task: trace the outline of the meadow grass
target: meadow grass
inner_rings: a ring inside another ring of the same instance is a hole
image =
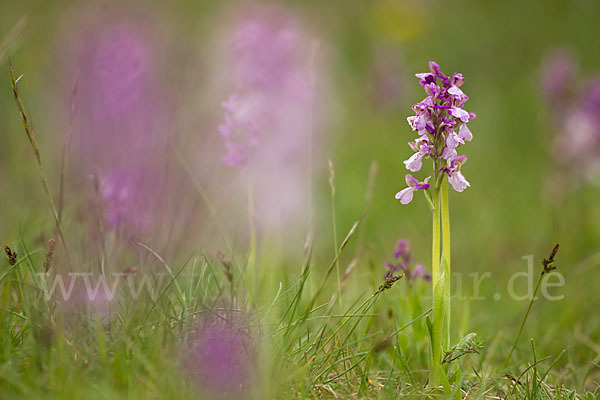
[[[243,321],[243,328],[257,348],[250,382],[245,383],[243,397],[254,398],[490,398],[576,398],[569,385],[588,387],[590,369],[576,369],[569,363],[556,370],[567,349],[556,355],[540,355],[533,338],[529,345],[518,341],[534,301],[529,302],[520,330],[492,337],[484,346],[470,334],[443,357],[453,384],[449,391],[427,385],[429,337],[425,320],[432,313],[428,302],[429,284],[423,280],[409,286],[402,275],[386,279],[370,257],[362,255],[369,246],[361,232],[369,217],[368,210],[352,224],[327,265],[314,259],[311,237],[306,242],[303,264],[283,266],[263,264],[261,257],[254,261],[265,270],[248,280],[248,253],[240,252],[212,255],[201,252],[172,264],[144,243],[135,244],[147,253],[138,268],[126,274],[127,285],[116,286],[116,296],[102,307],[81,301],[71,308],[46,296],[49,281],[57,276],[53,237],[48,245],[29,250],[30,244],[19,238],[5,247],[6,257],[0,278],[2,298],[2,344],[0,378],[3,398],[165,398],[228,397],[205,392],[184,364],[196,323],[206,315]],[[557,249],[537,269],[549,273]],[[27,121],[13,75],[14,92],[23,120]],[[153,289],[134,297],[130,287],[140,288],[144,286]],[[595,398],[599,393],[580,391],[578,398]],[[473,325],[468,312],[463,314],[462,326]],[[335,190],[332,166],[330,176],[332,206]],[[373,171],[366,186],[372,189],[376,175]],[[501,368],[511,336],[515,340]],[[348,265],[344,274],[339,274],[343,259]],[[102,266],[101,276],[109,276],[111,271]],[[356,263],[370,266],[356,272]],[[47,180],[41,180],[48,197]],[[35,151],[37,142],[30,140]]]
[[[353,228],[332,258],[327,274],[319,273],[309,250],[303,265],[295,269],[272,268],[258,279],[255,293],[251,296],[245,279],[246,257],[234,256],[230,261],[203,254],[194,255],[191,259],[171,266],[157,255],[139,269],[164,268],[169,274],[155,286],[157,297],[129,298],[126,287],[120,287],[114,301],[101,311],[85,305],[74,310],[66,310],[44,298],[44,285],[38,274],[43,272],[47,249],[41,248],[31,251],[23,241],[11,245],[17,256],[13,265],[5,262],[0,279],[2,290],[2,320],[1,385],[3,398],[197,398],[203,391],[187,372],[182,361],[185,357],[188,336],[194,331],[194,325],[205,314],[214,314],[230,318],[243,314],[244,327],[257,344],[257,364],[245,396],[252,398],[441,398],[448,396],[441,390],[427,386],[428,336],[424,318],[432,312],[422,300],[428,293],[427,282],[420,282],[408,291],[403,280],[384,282],[377,278],[357,290],[348,291],[354,277],[351,273],[343,278],[341,290],[343,301],[337,301],[337,288],[331,276],[337,262],[355,236]],[[495,337],[474,352],[473,344],[460,344],[453,355],[444,358],[450,363],[450,376],[457,375],[453,391],[464,398],[552,399],[557,398],[575,398],[571,388],[587,381],[588,370],[575,368],[568,363],[557,369],[567,350],[556,354],[540,354],[535,345],[544,338],[518,343],[515,355],[506,368],[499,367],[506,355],[510,337],[517,337],[516,329],[507,337]],[[596,398],[593,394],[580,391],[578,398]],[[136,286],[140,284],[140,276],[129,277]]]

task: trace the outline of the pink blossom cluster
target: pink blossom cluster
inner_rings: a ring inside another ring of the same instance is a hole
[[[254,220],[267,227],[302,215],[306,208],[311,159],[319,137],[313,134],[315,129],[314,82],[318,69],[315,65],[315,46],[295,16],[276,8],[263,6],[246,8],[244,12],[234,18],[225,41],[224,72],[228,78],[227,90],[230,94],[227,100],[222,102],[223,121],[217,128],[223,141],[225,150],[222,160],[228,167],[238,168],[246,184],[252,186],[255,209]]]
[[[458,148],[467,142],[472,140],[473,136],[467,124],[475,118],[475,114],[464,109],[468,97],[460,88],[465,80],[462,74],[456,73],[451,76],[447,76],[440,72],[438,64],[432,61],[429,64],[430,72],[416,74],[427,95],[425,99],[412,107],[416,115],[407,118],[408,122],[412,129],[418,133],[419,137],[408,144],[415,153],[403,163],[409,171],[416,172],[420,170],[424,159],[432,159],[438,181],[442,179],[444,175],[448,175],[448,181],[456,191],[461,192],[471,185],[461,172],[461,168],[468,158],[464,155],[458,155]],[[409,186],[396,194],[396,198],[400,200],[402,204],[407,204],[413,199],[413,193],[417,190],[430,188],[427,177],[424,182],[420,182],[410,174],[406,174],[406,181]]]

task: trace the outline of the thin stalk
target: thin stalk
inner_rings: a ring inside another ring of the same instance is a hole
[[[23,309],[23,308],[27,308],[25,306],[25,298],[22,286],[22,277],[20,273],[20,269],[19,264],[16,264],[15,267],[14,272],[16,280],[18,284],[19,293],[18,300],[18,304],[17,302],[18,307],[17,309],[19,313],[23,315],[24,314]],[[29,315],[28,311],[27,314]]]
[[[71,96],[71,102],[69,124],[67,138],[63,146],[59,189],[58,212],[58,217],[62,222],[62,215],[64,203],[64,185],[65,175],[68,165],[68,158],[73,136],[74,125],[76,112],[76,101],[79,84],[79,70],[78,68],[75,78]]]
[[[233,251],[233,244],[221,219],[214,205],[211,201],[207,193],[191,167],[184,157],[180,150],[173,145],[171,145],[177,159],[189,177],[208,209],[222,235],[224,242],[231,254]]]
[[[11,61],[9,60],[9,69],[13,93],[16,104],[21,117],[25,132],[29,141],[35,156],[42,184],[44,190],[49,202],[55,222],[55,228],[61,240],[65,253],[68,264],[71,265],[66,242],[60,226],[60,217],[54,202],[42,161],[38,145],[35,136],[33,128],[25,111],[24,106],[20,97],[18,87],[18,83],[22,75],[17,78]]]
[[[313,205],[313,137],[314,115],[314,111],[315,103],[314,98],[316,77],[315,70],[315,61],[319,45],[319,41],[313,41],[311,45],[310,58],[310,74],[309,78],[310,92],[310,99],[307,122],[307,147],[308,151],[307,170],[307,197],[308,223],[308,227],[309,235],[312,236],[312,226],[314,214]]]
[[[333,162],[329,159],[329,175],[330,193],[332,220],[333,239],[334,245],[334,252],[337,252],[338,248],[337,227],[336,215],[335,202],[335,176]],[[337,289],[336,292],[338,301],[341,307],[341,285],[340,270],[339,259],[337,257],[336,262]]]
[[[254,296],[256,292],[256,278],[257,274],[256,267],[256,252],[257,244],[256,233],[256,229],[254,221],[254,202],[253,189],[252,184],[250,179],[248,179],[248,219],[250,234],[249,253],[247,266],[251,279],[251,295]]]
[[[100,193],[99,175],[97,171],[94,175],[94,188],[96,215],[97,221],[100,237],[100,241],[103,259],[102,261],[103,265],[107,259],[106,244],[106,238],[104,228],[104,217],[102,197]]]
[[[56,224],[59,225],[59,218],[48,183],[41,158],[39,148],[32,128],[26,113],[18,91],[18,82],[21,77],[17,78],[15,76],[14,70],[11,62],[9,62],[9,66],[14,97],[21,117],[27,137],[34,152],[44,190],[48,198],[49,202]]]
[[[537,283],[535,287],[534,292],[520,326],[517,336],[516,336],[511,348],[505,361],[502,368],[506,368],[509,362],[524,328],[524,326],[527,320],[532,307],[537,295],[537,293],[541,284],[544,274],[540,274]]]
[[[355,222],[349,231],[339,247],[334,258],[329,266],[324,278],[322,279],[320,284],[317,290],[313,295],[305,312],[303,319],[304,322],[312,311],[312,307],[324,288],[328,279],[333,271],[338,260],[342,252],[348,243],[350,239],[354,234],[358,226],[365,216],[364,214]]]
[[[451,307],[450,300],[451,278],[451,251],[450,228],[449,203],[448,196],[448,184],[447,179],[442,178],[441,189],[441,207],[442,229],[442,240],[443,256],[446,262],[445,297],[448,299],[445,305],[445,313],[444,334],[445,344],[444,348],[447,349],[450,344],[450,321]]]

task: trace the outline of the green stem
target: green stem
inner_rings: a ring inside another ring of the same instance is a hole
[[[437,308],[436,305],[436,286],[441,277],[440,264],[440,204],[440,192],[438,187],[434,184],[433,191],[433,201],[432,242],[432,278],[434,318],[434,324],[436,324],[435,317],[441,314],[435,312]],[[429,374],[429,384],[432,386],[438,386],[440,381],[441,367],[441,360],[439,348],[440,338],[435,328],[432,339],[432,350],[431,364]]]
[[[445,284],[445,296],[446,301],[445,306],[445,318],[444,329],[445,349],[449,348],[450,344],[450,324],[451,306],[450,302],[451,276],[451,251],[450,228],[449,203],[448,196],[448,183],[446,179],[442,178],[441,189],[441,207],[442,229],[442,241],[443,255],[445,262],[445,268],[444,272],[446,273]]]
[[[441,274],[440,269],[440,194],[438,188],[434,188],[433,193],[433,204],[434,208],[433,212],[433,216],[432,247],[432,286],[434,289],[439,279]]]

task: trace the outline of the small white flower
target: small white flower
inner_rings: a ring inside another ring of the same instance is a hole
[[[399,200],[403,204],[407,204],[411,202],[413,198],[414,192],[421,189],[428,189],[430,185],[428,183],[429,177],[426,178],[424,182],[418,182],[418,180],[414,178],[410,173],[405,176],[405,180],[408,186],[408,187],[402,190],[395,195],[395,198]]]
[[[409,171],[416,172],[420,170],[422,166],[422,160],[424,156],[424,153],[420,152],[413,154],[409,159],[404,161],[404,163],[406,167]]]
[[[448,93],[454,96],[464,96],[464,94],[461,89],[460,89],[456,86],[452,85],[449,90],[448,88]]]
[[[463,140],[467,141],[471,141],[473,138],[473,136],[470,130],[467,126],[466,124],[462,124],[459,130],[458,136],[462,138]]]
[[[462,174],[460,171],[456,171],[449,176],[448,181],[456,191],[461,192],[468,187],[470,187],[470,184]]]
[[[461,121],[466,123],[470,120],[470,116],[468,112],[460,108],[456,107],[452,107],[451,110],[451,114],[456,118],[461,120]]]

